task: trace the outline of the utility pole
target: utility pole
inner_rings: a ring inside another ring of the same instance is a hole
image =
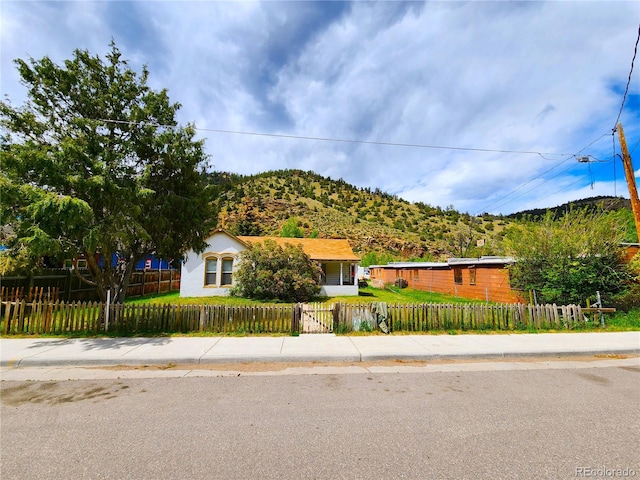
[[[640,201],[637,190],[633,168],[630,155],[629,154],[623,129],[621,123],[617,123],[617,128],[621,148],[623,165],[628,186],[632,209],[634,215],[636,230],[640,240]]]

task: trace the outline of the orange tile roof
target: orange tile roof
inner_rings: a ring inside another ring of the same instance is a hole
[[[236,236],[239,240],[246,244],[257,243],[262,243],[268,239],[283,247],[287,243],[295,246],[301,245],[304,252],[313,260],[322,261],[359,261],[360,259],[353,252],[349,243],[346,239],[326,239],[304,238],[267,237],[255,236]]]

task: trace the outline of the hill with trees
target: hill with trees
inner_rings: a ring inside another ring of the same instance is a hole
[[[508,219],[520,219],[525,218],[536,219],[540,219],[546,216],[548,212],[552,212],[557,217],[563,216],[572,209],[586,209],[592,212],[606,211],[631,210],[631,200],[620,197],[602,196],[597,196],[573,201],[557,206],[549,208],[525,210],[508,215]]]
[[[453,206],[443,208],[418,202],[413,203],[375,188],[358,188],[340,179],[335,180],[310,171],[294,170],[278,170],[247,176],[224,172],[209,173],[209,181],[214,192],[214,203],[218,213],[218,225],[237,235],[281,235],[283,229],[291,231],[293,225],[297,236],[328,238],[347,238],[357,254],[369,258],[383,258],[387,260],[441,260],[451,257],[471,257],[503,254],[502,239],[508,226],[524,218],[542,218],[547,210],[532,210],[511,215],[507,217],[484,214],[476,217],[455,210]],[[573,208],[589,207],[596,211],[611,209],[618,210],[633,222],[627,200],[614,197],[594,197],[550,209],[559,214]],[[634,231],[630,231],[629,241],[634,241]]]

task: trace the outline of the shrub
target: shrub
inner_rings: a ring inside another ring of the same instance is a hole
[[[308,301],[320,292],[319,280],[322,273],[320,266],[306,255],[300,245],[296,246],[287,243],[284,248],[270,240],[265,240],[264,244],[256,243],[243,253],[236,277],[237,283],[231,293],[235,295],[262,300],[268,300],[275,299],[287,302],[303,302]]]
[[[511,286],[523,290],[535,290],[541,293],[539,300],[548,303],[581,303],[588,297],[599,291],[604,302],[609,302],[627,289],[631,278],[630,270],[623,260],[622,251],[619,245],[624,231],[618,220],[610,215],[603,214],[593,215],[585,210],[572,210],[559,219],[554,218],[553,214],[549,213],[539,222],[527,221],[510,227],[505,238],[505,251],[518,260],[510,269]]]

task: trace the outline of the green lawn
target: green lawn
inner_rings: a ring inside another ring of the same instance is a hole
[[[476,301],[463,298],[411,289],[400,289],[396,287],[390,287],[387,289],[379,289],[368,286],[368,287],[359,289],[359,296],[319,298],[317,301],[325,303],[361,303],[382,302],[403,304],[408,303],[432,303],[463,304],[476,303]]]
[[[472,303],[476,302],[468,299],[410,289],[399,289],[395,287],[388,289],[378,289],[370,287],[360,288],[360,296],[324,297],[318,297],[313,301],[323,303],[367,303],[376,302],[399,303]],[[264,304],[265,302],[236,297],[221,296],[217,297],[189,297],[181,298],[178,291],[164,294],[128,299],[125,303],[138,304],[204,304],[227,305],[239,305],[237,306]],[[269,302],[273,304],[282,302]]]

